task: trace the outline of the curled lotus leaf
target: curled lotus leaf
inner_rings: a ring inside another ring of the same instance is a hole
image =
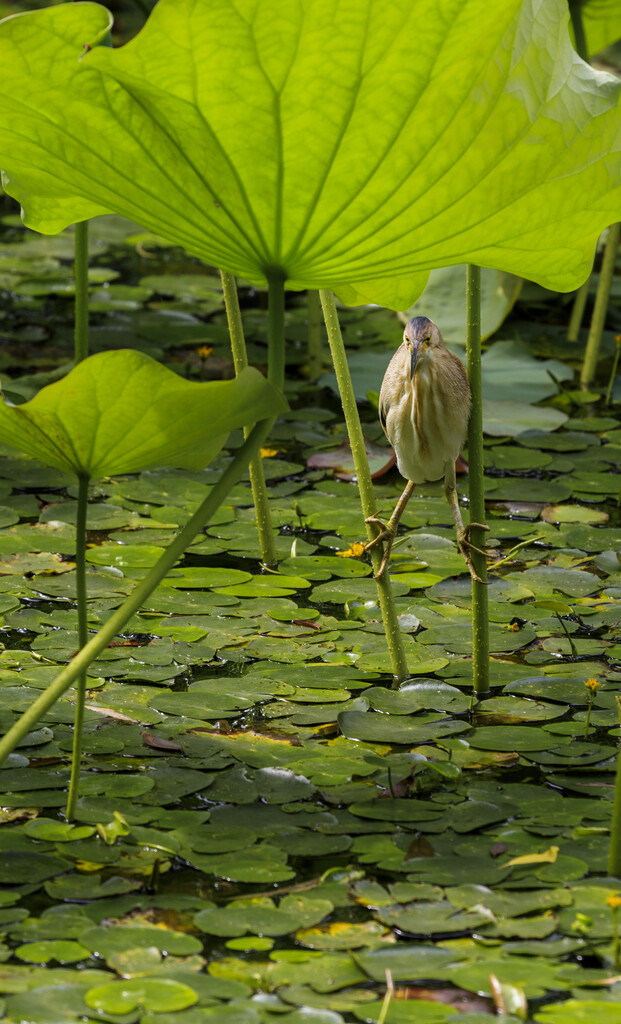
[[[279,392],[254,368],[245,368],[235,380],[199,383],[187,381],[148,356],[130,349],[97,353],[79,363],[66,377],[43,388],[34,398],[18,407],[0,402],[0,439],[51,466],[92,477],[113,475],[165,464],[196,470],[204,467],[218,454],[232,429],[270,417],[287,406]]]

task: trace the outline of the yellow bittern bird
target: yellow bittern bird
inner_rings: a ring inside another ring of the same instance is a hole
[[[419,316],[409,320],[404,331],[404,340],[390,361],[382,383],[379,399],[380,422],[396,454],[398,470],[408,482],[389,521],[385,523],[377,514],[365,520],[382,528],[380,533],[366,545],[366,551],[379,543],[385,543],[382,561],[377,577],[385,572],[399,521],[417,484],[444,479],[444,490],[451,509],[457,532],[457,543],[473,579],[482,582],[473,565],[470,549],[481,551],[470,543],[468,536],[470,529],[476,526],[488,531],[488,526],[474,523],[464,526],[458,503],[456,488],[455,463],[466,436],[471,400],[468,378],[461,360],[447,349],[437,325],[427,318]]]

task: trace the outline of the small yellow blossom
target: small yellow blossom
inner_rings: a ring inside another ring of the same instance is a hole
[[[341,551],[337,551],[336,554],[339,557],[359,557],[364,553],[366,545],[360,542],[354,542],[348,550]]]
[[[211,355],[213,351],[213,347],[205,345],[202,345],[196,350],[198,355],[201,360],[206,360]]]
[[[603,684],[599,683],[595,678],[589,678],[584,684],[587,689],[593,692]]]
[[[261,458],[271,458],[277,455],[282,449],[271,447],[262,447],[260,450],[260,454]]]
[[[616,910],[621,906],[621,896],[617,895],[612,896],[607,898],[606,903],[611,909]]]
[[[615,336],[615,342],[618,344],[616,345],[621,345],[621,334],[619,334]]]

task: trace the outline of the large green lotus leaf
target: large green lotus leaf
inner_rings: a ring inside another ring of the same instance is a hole
[[[75,220],[111,211],[123,214],[216,265],[254,281],[263,281],[269,268],[280,267],[292,287],[333,287],[346,302],[373,301],[403,309],[421,292],[428,269],[455,263],[476,263],[512,272],[562,291],[578,286],[588,273],[598,232],[620,216],[621,201],[618,105],[619,81],[580,62],[570,43],[564,0],[507,0],[501,5],[477,0],[365,0],[362,6],[329,0],[305,0],[283,6],[278,0],[212,0],[160,0],[143,31],[120,50],[97,46],[85,54],[85,42],[96,43],[108,30],[108,11],[93,3],[62,5],[5,20],[1,29],[3,61],[0,77],[0,163],[7,174],[7,190],[22,203],[28,225],[50,234]]]
[[[440,325],[445,341],[465,345],[466,338],[466,309],[464,299],[466,288],[466,265],[456,265],[439,268],[431,272],[428,282],[421,296],[407,312],[398,314],[404,324],[412,317],[420,315],[428,316]],[[523,283],[520,277],[500,271],[484,268],[481,272],[481,339],[489,338],[498,328],[509,314],[520,292]]]
[[[0,402],[0,440],[14,446],[49,465],[91,477],[112,475],[164,464],[200,470],[218,454],[232,429],[267,418],[287,407],[277,390],[254,368],[245,368],[235,380],[200,383],[187,381],[148,356],[130,349],[99,353],[82,361],[63,379],[45,387],[30,401],[15,407]]]

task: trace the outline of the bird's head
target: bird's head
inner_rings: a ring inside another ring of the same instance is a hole
[[[435,323],[426,317],[418,316],[409,320],[404,329],[404,342],[410,355],[410,371],[412,379],[417,369],[421,368],[434,350],[444,345],[441,333]]]

